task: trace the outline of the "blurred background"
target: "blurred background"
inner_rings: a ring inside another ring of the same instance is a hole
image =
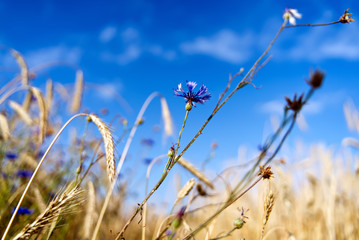
[[[75,69],[80,68],[84,71],[85,89],[81,110],[99,114],[108,123],[118,113],[132,125],[143,102],[153,91],[158,91],[167,99],[174,123],[175,129],[173,136],[163,136],[160,102],[155,99],[145,114],[145,124],[138,130],[123,171],[136,171],[133,164],[141,162],[146,166],[151,159],[166,153],[170,146],[176,142],[176,135],[182,124],[185,112],[185,100],[174,96],[173,91],[180,82],[192,81],[206,85],[212,95],[212,99],[203,105],[199,104],[191,112],[183,135],[182,146],[190,140],[210,114],[227,83],[229,74],[234,74],[241,68],[248,70],[265,49],[283,22],[282,15],[285,8],[296,8],[303,16],[297,20],[297,24],[312,23],[325,23],[335,21],[349,8],[355,20],[359,11],[359,4],[357,0],[337,1],[272,1],[267,0],[251,1],[129,1],[0,1],[0,45],[0,83],[4,84],[20,70],[16,62],[3,46],[14,48],[23,55],[30,69],[36,69],[36,77],[32,84],[44,90],[48,77],[70,89],[74,89]],[[238,164],[258,153],[258,148],[279,122],[285,103],[284,96],[292,97],[296,93],[300,94],[308,89],[305,79],[309,78],[310,72],[319,69],[326,73],[323,86],[312,98],[300,117],[297,125],[280,153],[287,161],[292,162],[308,153],[312,144],[320,144],[340,150],[346,137],[359,138],[354,126],[348,127],[343,109],[344,105],[353,110],[359,103],[358,65],[359,61],[359,26],[355,21],[350,24],[340,24],[317,28],[309,27],[285,29],[269,53],[272,58],[258,73],[254,81],[256,88],[250,85],[237,92],[212,121],[185,156],[198,167],[207,159],[209,168],[215,172],[231,164]],[[123,144],[118,144],[117,155],[121,154]],[[359,116],[351,117],[352,121],[359,121]],[[232,85],[236,85],[240,78],[236,78]],[[55,104],[55,108],[67,108]],[[114,131],[118,138],[121,132]],[[163,171],[162,164],[157,173]],[[142,174],[137,182],[141,183]]]

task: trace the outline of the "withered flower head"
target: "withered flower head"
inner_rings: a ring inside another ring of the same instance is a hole
[[[351,17],[352,13],[348,13],[349,9],[348,9],[346,10],[345,10],[344,14],[340,17],[339,21],[342,23],[349,23],[354,21],[355,20]]]
[[[297,95],[295,93],[293,100],[292,100],[287,97],[285,97],[285,98],[287,102],[287,106],[286,106],[287,108],[292,110],[296,112],[298,112],[301,108],[303,105],[303,100],[302,102],[303,94],[297,99]]]
[[[311,73],[310,80],[305,81],[313,88],[316,89],[320,87],[321,87],[323,80],[325,76],[325,73],[318,70],[314,70],[316,71],[313,73]]]
[[[258,174],[258,176],[262,176],[263,179],[271,179],[269,178],[273,177],[273,171],[272,173],[271,168],[270,166],[266,167],[264,167],[260,165],[260,167],[259,165],[260,170]]]

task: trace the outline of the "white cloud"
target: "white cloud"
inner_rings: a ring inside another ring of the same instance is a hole
[[[158,56],[170,61],[175,59],[176,57],[176,52],[172,50],[164,50],[161,46],[157,45],[154,45],[150,47],[148,51],[153,54],[153,55]]]
[[[353,24],[346,26],[342,26],[342,29],[338,31],[338,28],[332,29],[323,28],[319,29],[316,28],[298,37],[293,46],[289,49],[280,49],[280,56],[286,59],[290,58],[297,60],[308,60],[316,62],[326,59],[334,59],[359,60],[359,45],[357,39],[359,39],[359,28]]]
[[[103,43],[106,43],[110,41],[115,37],[117,32],[117,28],[112,26],[107,26],[109,27],[104,28],[101,32],[99,36],[99,40]]]
[[[252,48],[254,44],[254,39],[253,35],[248,33],[241,36],[230,30],[222,30],[214,35],[210,37],[199,37],[194,40],[195,41],[182,43],[180,47],[183,52],[187,54],[199,54],[208,55],[218,59],[232,63],[241,63],[247,60],[251,55]]]
[[[111,52],[103,52],[101,56],[103,60],[111,62],[115,62],[120,65],[125,65],[130,63],[134,61],[139,58],[142,52],[142,50],[138,45],[134,44],[127,46],[123,53],[117,54],[115,54]]]
[[[121,37],[122,35],[122,40],[126,42],[131,41],[137,40],[139,36],[139,34],[137,30],[134,28],[130,27],[126,29],[122,32]]]
[[[67,47],[63,45],[59,45],[61,46],[57,46],[39,49],[40,50],[31,51],[25,54],[24,55],[25,59],[30,67],[38,65],[55,61],[61,61],[70,63],[75,64],[77,64],[80,60],[82,53],[81,49],[77,47]]]

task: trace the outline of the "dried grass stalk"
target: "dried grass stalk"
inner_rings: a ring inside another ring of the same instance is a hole
[[[0,113],[0,130],[2,138],[6,141],[10,138],[11,134],[10,136],[10,131],[8,123],[6,118],[4,114]]]
[[[167,102],[165,98],[163,97],[160,98],[161,103],[162,115],[165,127],[165,134],[169,136],[173,134],[173,123],[172,119]]]
[[[11,49],[11,52],[20,67],[21,71],[21,75],[22,83],[24,86],[27,86],[29,82],[29,78],[28,69],[27,65],[23,57],[20,53],[13,49]]]
[[[195,176],[203,182],[209,187],[212,189],[214,188],[213,184],[210,181],[204,174],[194,167],[191,163],[187,161],[183,158],[180,158],[178,162],[180,164],[189,171]]]
[[[74,94],[72,102],[71,111],[73,113],[77,113],[79,110],[81,106],[82,97],[84,85],[83,73],[82,70],[77,70],[76,75],[75,87]]]
[[[16,102],[9,100],[9,105],[19,116],[28,126],[31,126],[33,123],[33,121],[30,116],[24,108]]]
[[[95,115],[94,114],[90,114],[89,116],[91,120],[97,127],[102,135],[105,147],[106,156],[107,168],[108,176],[111,183],[114,179],[115,175],[115,165],[114,146],[113,139],[111,131],[109,129],[105,123],[99,118]]]
[[[60,215],[66,214],[71,212],[74,207],[78,205],[81,201],[80,195],[82,191],[77,188],[71,189],[73,190],[63,192],[63,193],[57,196],[50,202],[45,211],[40,214],[35,220],[35,221],[30,224],[26,225],[20,233],[15,236],[14,240],[23,239],[29,239],[33,235],[40,232],[43,228],[48,226],[52,224],[55,219]]]
[[[45,137],[46,130],[47,124],[47,115],[48,111],[47,110],[47,106],[44,98],[41,92],[38,88],[32,87],[31,86],[31,90],[32,94],[36,97],[38,103],[39,109],[39,119],[40,117],[39,126],[39,132],[40,130],[39,137],[39,142],[42,143]]]
[[[46,83],[46,102],[47,104],[49,112],[50,110],[52,105],[53,95],[53,84],[52,79],[49,78]]]
[[[90,182],[88,182],[88,188],[87,207],[86,214],[84,219],[83,230],[83,238],[86,239],[90,239],[92,231],[92,229],[96,213],[95,204],[96,199],[95,198],[95,189],[93,184],[90,180]]]

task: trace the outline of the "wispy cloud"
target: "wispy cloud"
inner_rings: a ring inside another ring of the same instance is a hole
[[[110,41],[115,37],[117,32],[117,28],[113,26],[110,26],[106,27],[101,31],[99,35],[99,39],[102,43],[106,43]]]
[[[61,61],[76,64],[80,61],[82,54],[82,52],[80,48],[76,47],[69,47],[62,45],[58,45],[60,46],[56,46],[44,48],[29,52],[24,54],[26,60],[29,66],[31,67],[42,64],[55,61]]]
[[[254,44],[254,37],[252,34],[248,33],[240,35],[230,30],[222,30],[212,36],[208,37],[199,37],[193,40],[194,41],[185,42],[180,45],[181,50],[186,54],[199,54],[208,55],[218,59],[232,63],[241,63],[247,60],[251,56],[252,48]]]
[[[164,49],[161,45],[157,44],[148,43],[145,38],[141,36],[140,32],[136,29],[132,27],[128,27],[121,32],[115,36],[110,36],[114,38],[112,43],[116,43],[122,48],[122,52],[117,52],[106,50],[101,53],[102,60],[116,63],[120,65],[126,65],[130,63],[135,61],[143,55],[148,54],[165,59],[170,61],[176,59],[176,52],[172,50],[168,50]],[[102,32],[106,31],[106,27]],[[108,36],[105,33],[104,36]],[[109,32],[111,31],[107,30]],[[110,35],[110,33],[107,34]]]
[[[124,52],[117,54],[112,52],[106,51],[101,54],[101,56],[102,60],[110,62],[114,62],[120,65],[125,65],[130,63],[134,61],[139,58],[142,52],[141,48],[137,45],[136,44],[132,44],[132,45],[127,46],[124,51]]]
[[[353,24],[346,26],[341,26],[342,30],[325,28],[317,29],[313,29],[299,36],[290,49],[279,49],[280,56],[286,59],[290,58],[296,60],[307,60],[315,62],[327,59],[336,59],[359,60],[359,46],[356,40],[359,39],[359,27]]]

